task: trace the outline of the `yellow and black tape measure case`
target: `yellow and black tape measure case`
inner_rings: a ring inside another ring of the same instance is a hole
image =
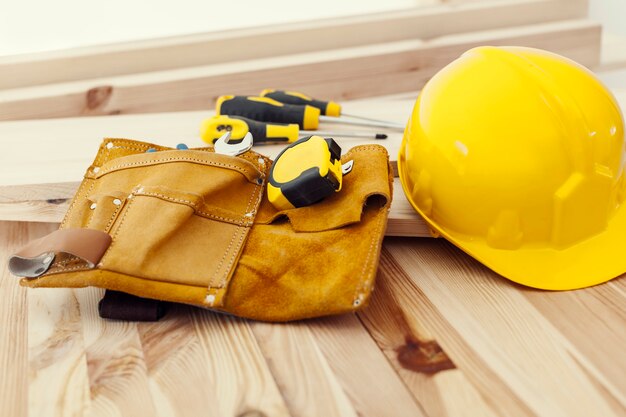
[[[332,139],[315,136],[309,136],[301,139],[286,147],[277,157],[270,171],[268,187],[268,200],[279,210],[283,210],[306,206],[315,203],[340,190],[342,185],[341,147]]]

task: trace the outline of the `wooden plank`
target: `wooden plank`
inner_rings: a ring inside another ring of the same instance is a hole
[[[19,417],[26,417],[28,413],[28,389],[29,379],[27,329],[28,323],[26,289],[19,287],[18,279],[10,274],[7,267],[7,260],[10,255],[31,240],[47,233],[52,230],[51,226],[46,224],[32,224],[12,222],[0,222],[0,235],[3,239],[0,243],[0,296],[2,300],[0,304],[0,367],[0,407],[3,415]]]
[[[158,416],[199,416],[273,415],[280,416],[289,415],[276,385],[264,359],[259,350],[247,322],[218,315],[196,308],[180,305],[173,305],[165,318],[159,322],[138,324],[149,373],[151,392],[157,406]]]
[[[599,61],[601,26],[583,19],[448,36],[426,40],[411,40],[334,50],[181,69],[10,90],[0,91],[0,120],[23,119],[194,110],[207,108],[220,94],[253,94],[269,86],[279,85],[283,88],[305,90],[312,95],[339,99],[366,97],[410,91],[420,88],[435,72],[471,47],[482,45],[523,45],[551,50],[569,57],[587,66],[595,66]]]
[[[16,56],[0,57],[0,89],[15,88],[93,78],[214,64],[233,61],[357,46],[419,38],[428,39],[452,34],[548,22],[558,20],[582,18],[587,16],[587,0],[500,0],[473,2],[446,2],[435,7],[422,7],[392,12],[271,26],[166,38]]]
[[[206,353],[200,344],[190,320],[190,307],[181,305],[172,305],[166,317],[159,322],[149,323],[139,323],[138,328],[147,365],[151,393],[156,405],[157,415],[163,417],[173,415],[188,417],[201,415],[209,417],[219,417],[219,412],[214,383],[211,379],[206,364],[208,359]]]
[[[276,383],[260,350],[248,323],[244,320],[199,309],[189,313],[189,318],[205,359],[199,366],[205,367],[211,387],[214,391],[216,402],[210,406],[217,407],[217,416],[259,415],[274,416],[290,416]]]
[[[368,307],[357,314],[389,361],[429,416],[451,416],[460,415],[495,416],[494,411],[461,370],[456,367],[428,330],[429,324],[425,319],[424,304],[420,301],[424,296],[402,269],[393,259],[383,247],[374,295]]]
[[[300,323],[293,323],[275,324],[251,321],[250,325],[262,352],[279,387],[287,405],[292,415],[302,417],[315,417],[319,416],[330,417],[356,417],[357,413],[341,386],[341,382],[333,372],[329,363],[322,353],[311,331],[307,325]]]
[[[430,231],[430,228],[423,219],[410,204],[404,192],[399,178],[394,178],[394,194],[388,220],[387,228],[385,234],[387,236],[422,237],[433,237]]]
[[[46,200],[33,200],[20,202],[0,203],[0,221],[16,221],[39,222],[53,222],[57,223],[61,222],[70,204],[70,199],[60,199],[52,203]]]
[[[75,416],[88,415],[91,409],[88,370],[79,305],[75,293],[86,290],[48,288],[29,292],[28,299],[29,393],[29,416]],[[57,225],[44,225],[48,230]]]
[[[529,289],[524,289],[523,294],[539,311],[555,325],[574,347],[573,352],[580,363],[600,384],[626,411],[626,361],[612,360],[615,346],[626,346],[626,291],[620,288],[618,282],[624,284],[624,279],[619,279],[613,282],[578,291],[546,292]]]
[[[2,296],[0,338],[3,369],[1,403],[7,416],[27,415],[26,394],[30,389],[30,415],[69,415],[71,411],[90,415],[157,415],[162,416],[285,415],[285,409],[293,415],[401,415],[620,416],[626,411],[623,386],[626,284],[624,278],[581,291],[555,293],[525,289],[494,274],[444,241],[429,239],[386,239],[381,261],[381,271],[370,309],[351,315],[286,324],[254,323],[185,306],[175,306],[161,322],[136,324],[137,335],[130,337],[127,324],[101,320],[95,315],[100,289],[6,291],[7,283],[18,289],[16,278],[8,276],[3,260],[18,246],[51,230],[57,225],[27,225],[23,223],[0,223],[0,266],[5,273],[0,278]],[[76,378],[75,361],[67,359],[80,357],[80,348],[90,349],[89,378]],[[82,390],[92,392],[92,406],[84,413],[68,393]],[[48,369],[51,382],[45,386],[43,373],[29,379],[27,356],[31,356],[31,367]],[[287,407],[273,407],[283,396]],[[62,414],[53,405],[65,400]],[[446,355],[457,368],[448,369]],[[26,341],[26,316],[31,340]],[[78,304],[67,295],[74,291]],[[67,375],[69,384],[59,383]]]
[[[104,291],[98,288],[87,288],[75,293],[78,299],[88,368],[88,383],[91,399],[91,407],[90,411],[93,416],[122,416],[155,415],[157,410],[149,389],[146,365],[136,323],[104,320],[99,317],[97,307]]]
[[[444,241],[419,239],[407,240],[386,240],[386,247],[407,275],[424,294],[437,311],[432,316],[434,333],[443,348],[457,366],[464,371],[485,398],[491,398],[494,409],[503,415],[528,414],[563,416],[582,416],[595,415],[612,416],[623,415],[626,408],[617,411],[617,398],[608,399],[602,376],[590,373],[578,361],[583,356],[562,334],[558,324],[543,315],[524,296],[518,286],[492,272]],[[609,347],[608,361],[623,359],[620,345]]]
[[[391,366],[356,316],[351,314],[330,317],[307,322],[322,352],[328,361],[332,370],[340,381],[342,386],[355,408],[358,415],[369,416],[392,416],[397,417],[408,416],[417,417],[426,415]]]

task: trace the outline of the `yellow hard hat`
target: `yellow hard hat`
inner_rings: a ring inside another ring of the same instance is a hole
[[[580,288],[602,283],[626,272],[625,142],[623,117],[615,99],[590,71],[568,59],[542,50],[517,47],[480,47],[469,51],[443,69],[430,80],[419,95],[406,129],[398,159],[398,167],[404,191],[413,207],[423,216],[432,229],[481,262],[503,276],[521,284],[542,289],[562,290]]]

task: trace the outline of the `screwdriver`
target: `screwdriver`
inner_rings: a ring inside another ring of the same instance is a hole
[[[216,103],[216,115],[240,116],[259,121],[285,123],[296,123],[303,129],[312,130],[317,129],[320,121],[335,123],[340,123],[381,127],[390,128],[389,124],[381,124],[377,122],[359,122],[348,120],[338,120],[338,118],[326,116],[321,116],[318,108],[308,105],[296,105],[281,103],[268,97],[240,96],[227,95],[219,97]],[[399,129],[399,125],[391,127]]]
[[[404,129],[403,125],[397,123],[350,114],[342,113],[342,107],[339,103],[332,101],[324,101],[315,99],[300,92],[294,91],[288,91],[269,89],[264,89],[259,96],[270,98],[285,104],[300,105],[309,105],[318,108],[322,115],[340,118],[345,117],[366,121],[384,127]]]
[[[301,129],[316,129],[319,124],[320,112],[317,108],[306,105],[304,106],[284,104],[265,97],[224,95],[218,98],[216,104],[216,115],[240,116],[259,121],[285,123],[297,123]]]
[[[297,141],[300,137],[314,135],[329,137],[333,136],[338,137],[362,137],[376,139],[386,139],[387,135],[382,133],[360,132],[344,132],[310,131],[300,130],[298,124],[274,124],[252,120],[239,116],[214,116],[203,121],[201,127],[201,137],[204,142],[212,144],[227,131],[231,132],[233,139],[237,140],[244,137],[246,133],[250,132],[253,136],[255,144],[279,142],[286,143],[291,143]]]

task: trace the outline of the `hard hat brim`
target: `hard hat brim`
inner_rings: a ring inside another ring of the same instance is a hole
[[[588,287],[603,283],[626,273],[626,204],[622,204],[616,211],[604,231],[567,248],[558,249],[541,247],[510,250],[490,247],[483,239],[471,238],[443,229],[423,213],[410,197],[410,190],[405,189],[406,179],[400,178],[409,202],[424,219],[430,227],[456,246],[495,272],[512,281],[530,287],[548,290],[570,290]],[[398,170],[402,178],[401,158],[398,158]]]

